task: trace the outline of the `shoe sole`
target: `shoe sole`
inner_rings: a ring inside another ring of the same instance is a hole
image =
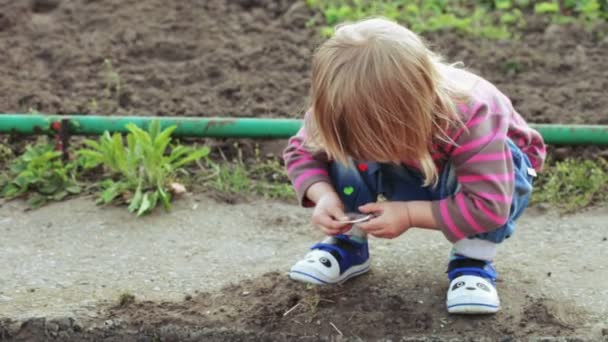
[[[322,275],[316,274],[302,270],[294,270],[292,269],[289,273],[289,277],[293,280],[320,285],[329,285],[342,283],[351,278],[366,273],[370,268],[370,261],[369,259],[364,263],[359,265],[353,266],[348,270],[342,274],[339,278],[335,280],[331,280],[323,277]]]
[[[447,308],[448,312],[454,314],[472,314],[470,315],[479,314],[494,314],[500,310],[500,306],[488,304],[476,303],[464,303],[452,305]]]

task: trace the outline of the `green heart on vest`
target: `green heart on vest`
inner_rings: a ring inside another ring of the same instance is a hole
[[[349,195],[350,195],[354,192],[354,188],[351,186],[347,187],[346,186],[343,190],[344,194]]]

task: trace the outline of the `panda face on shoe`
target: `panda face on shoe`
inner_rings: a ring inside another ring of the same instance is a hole
[[[331,268],[332,264],[330,260],[328,258],[324,257],[319,257],[318,260],[318,262],[328,268]],[[313,259],[314,258],[310,258],[307,260],[309,263],[313,263],[317,261],[317,260]]]
[[[475,291],[478,289],[483,290],[481,291],[491,292],[490,288],[486,285],[480,282],[475,283],[471,283],[464,281],[458,281],[453,285],[451,290],[454,291],[462,287],[465,287],[465,289],[471,291]]]

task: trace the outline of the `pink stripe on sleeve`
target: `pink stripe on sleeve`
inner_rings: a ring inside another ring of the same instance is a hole
[[[291,172],[292,170],[298,166],[307,162],[314,161],[314,159],[310,156],[302,156],[302,157],[291,164],[287,167],[287,172]]]
[[[460,211],[467,222],[476,232],[481,233],[483,233],[487,231],[479,225],[472,217],[464,200],[465,195],[461,192],[456,195],[456,201],[460,210]]]
[[[477,125],[487,119],[486,117],[482,116],[477,116],[471,120],[464,125],[468,128],[471,128]]]
[[[453,156],[455,156],[466,152],[472,150],[493,140],[504,139],[506,134],[502,133],[498,134],[498,131],[488,133],[488,134],[471,142],[466,144],[459,147],[453,152]]]
[[[459,240],[465,237],[465,236],[458,228],[454,223],[449,213],[446,200],[442,200],[441,202],[440,200],[440,208],[441,214],[448,228],[452,234],[453,235]]]
[[[508,159],[504,152],[495,152],[497,153],[478,154],[469,159],[467,162],[476,162],[495,161]]]
[[[483,181],[492,181],[497,182],[510,181],[514,181],[514,176],[513,172],[508,174],[486,174],[472,175],[458,176],[457,178],[459,183],[469,183]]]
[[[503,203],[511,203],[512,201],[512,196],[510,196],[499,194],[495,194],[479,192],[475,193],[480,197],[489,200],[491,200]]]
[[[309,178],[316,175],[323,175],[328,176],[328,174],[326,170],[322,169],[311,169],[304,172],[297,177],[294,182],[294,186],[297,190],[298,189],[300,188],[301,184]]]

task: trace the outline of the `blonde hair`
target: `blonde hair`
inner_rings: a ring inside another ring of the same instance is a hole
[[[351,158],[370,161],[400,163],[406,160],[418,162],[424,177],[425,186],[438,183],[438,172],[431,156],[431,145],[438,140],[445,142],[451,141],[444,131],[451,125],[463,125],[456,108],[456,103],[467,100],[467,94],[442,76],[441,70],[450,66],[443,64],[439,56],[428,49],[419,36],[402,26],[388,20],[376,18],[338,26],[334,36],[320,46],[313,57],[311,95],[311,112],[306,124],[309,145],[322,149],[333,159],[348,165]]]

